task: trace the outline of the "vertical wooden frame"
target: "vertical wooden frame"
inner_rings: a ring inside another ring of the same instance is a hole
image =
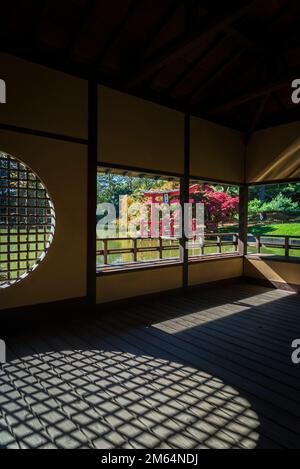
[[[98,148],[98,85],[96,80],[92,79],[88,81],[88,173],[87,222],[87,300],[89,305],[96,305],[96,224],[97,192],[97,168],[98,160],[97,156]]]
[[[180,194],[182,213],[182,234],[180,242],[180,256],[183,263],[183,273],[182,286],[185,291],[188,288],[189,284],[188,272],[189,266],[189,258],[187,244],[188,240],[185,233],[185,216],[184,205],[189,202],[189,190],[190,168],[190,115],[187,111],[185,114],[184,127],[184,173],[181,179],[181,196]]]
[[[239,191],[240,202],[239,207],[239,253],[244,256],[247,255],[247,250],[248,246],[247,244],[248,236],[248,212],[249,190],[248,185],[241,185]]]

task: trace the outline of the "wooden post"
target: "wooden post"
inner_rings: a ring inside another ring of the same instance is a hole
[[[240,255],[247,255],[248,227],[248,189],[247,185],[241,185],[239,192],[240,201],[239,208],[239,251]]]
[[[234,234],[233,236],[233,240],[234,250],[236,253],[238,250],[239,243],[239,239],[238,235]]]
[[[185,233],[185,221],[184,212],[185,204],[189,202],[189,188],[190,166],[190,115],[187,111],[185,114],[184,139],[184,174],[181,179],[180,196],[180,200],[182,212],[182,235],[180,241],[180,257],[183,263],[183,278],[182,285],[185,291],[188,287],[189,283],[188,278],[188,264],[189,258],[187,246],[188,239]]]
[[[104,265],[107,265],[108,263],[108,239],[103,239],[103,261]]]
[[[162,259],[163,259],[163,241],[161,237],[159,239],[159,258]]]
[[[289,236],[286,236],[285,239],[285,257],[289,257],[289,248],[290,250],[289,241]]]
[[[137,262],[137,256],[138,252],[137,247],[137,239],[135,238],[133,238],[133,261],[136,262]]]
[[[261,251],[261,238],[262,237],[258,236],[256,238],[256,250],[259,255]]]
[[[221,236],[218,235],[217,238],[218,249],[218,253],[221,254],[222,252],[222,245]]]
[[[96,305],[96,252],[97,248],[96,233],[96,219],[97,197],[97,156],[98,118],[98,85],[96,80],[89,80],[88,85],[88,159],[87,204],[87,300],[90,305]]]

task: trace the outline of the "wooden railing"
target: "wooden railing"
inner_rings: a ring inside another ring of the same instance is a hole
[[[265,235],[255,236],[249,235],[249,237],[253,237],[255,241],[248,241],[248,247],[255,247],[256,254],[261,254],[263,248],[280,249],[284,251],[284,257],[290,257],[290,250],[299,251],[299,257],[300,255],[300,236],[291,236],[269,235]],[[282,255],[281,253],[277,255]]]
[[[109,261],[109,255],[118,255],[120,256],[130,254],[131,258],[130,262],[124,262],[124,264],[142,262],[152,262],[172,260],[179,258],[179,254],[173,257],[164,257],[164,253],[167,252],[178,251],[180,247],[179,239],[169,238],[158,238],[151,238],[147,239],[143,238],[97,238],[97,257],[99,256],[103,257],[103,261],[97,264],[105,266],[114,264]],[[214,234],[205,234],[203,242],[199,243],[191,241],[190,242],[189,250],[199,250],[200,254],[190,256],[193,257],[198,257],[206,255],[204,249],[216,247],[217,248],[215,254],[224,254],[223,248],[227,246],[233,246],[233,253],[238,252],[239,242],[239,236],[235,233],[216,233]],[[148,253],[152,253],[158,253],[158,259],[152,259],[141,261],[139,259],[139,254]],[[121,247],[111,247],[111,244],[117,242],[127,242],[131,246]],[[144,245],[147,241],[155,244],[146,246]]]
[[[151,242],[156,242],[156,245],[144,246],[143,243],[148,240],[142,238],[102,238],[97,240],[97,244],[99,242],[103,244],[103,248],[97,249],[96,256],[103,256],[103,265],[109,265],[108,258],[109,255],[116,255],[131,254],[132,258],[132,262],[139,262],[138,254],[153,252],[159,252],[159,259],[162,260],[163,258],[163,253],[166,251],[173,251],[179,249],[179,239],[170,239],[165,240],[164,238],[151,239]],[[126,241],[132,245],[129,247],[118,247],[110,248],[109,244],[113,242],[121,242]],[[164,243],[169,240],[170,244],[168,246]]]
[[[227,246],[231,246],[234,248],[232,252],[236,254],[239,250],[239,238],[238,234],[234,233],[217,233],[207,234],[207,232],[204,236],[204,242],[200,243],[198,247],[201,253],[199,256],[203,256],[206,255],[205,250],[206,248],[210,248],[217,247],[217,252],[213,254],[224,254],[222,249]],[[191,241],[190,249],[197,249],[197,243],[195,243],[193,247],[193,242]],[[233,239],[227,239],[231,237]]]

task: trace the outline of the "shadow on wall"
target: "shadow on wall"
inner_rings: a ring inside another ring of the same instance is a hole
[[[245,276],[249,278],[260,280],[262,284],[269,285],[282,290],[293,292],[300,293],[300,268],[299,259],[295,260],[284,261],[281,256],[267,256],[255,259],[249,259],[245,260]]]
[[[162,301],[155,301],[151,305],[137,306],[96,319],[77,320],[58,326],[45,325],[25,336],[7,337],[9,362],[0,372],[0,395],[2,422],[1,447],[46,448],[233,448],[300,447],[300,382],[297,371],[290,363],[290,344],[297,334],[300,338],[300,326],[290,309],[285,312],[287,298],[294,304],[295,296],[282,292],[274,292],[258,287],[245,286],[232,289],[219,289],[217,297],[214,289]]]
[[[299,177],[300,146],[300,138],[298,138],[289,145],[276,157],[264,168],[260,171],[258,176],[255,179],[256,182],[261,182],[274,180],[275,183],[277,178],[278,180],[278,175],[280,175],[279,179],[286,180],[294,178]]]

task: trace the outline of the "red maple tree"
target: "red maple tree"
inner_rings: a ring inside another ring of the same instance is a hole
[[[238,213],[239,201],[239,197],[234,197],[229,194],[225,192],[217,191],[211,186],[208,184],[199,185],[199,190],[195,195],[195,199],[197,199],[197,202],[202,202],[205,208],[204,212],[206,228],[212,231],[216,230],[220,224],[224,224],[230,222],[234,216]]]

